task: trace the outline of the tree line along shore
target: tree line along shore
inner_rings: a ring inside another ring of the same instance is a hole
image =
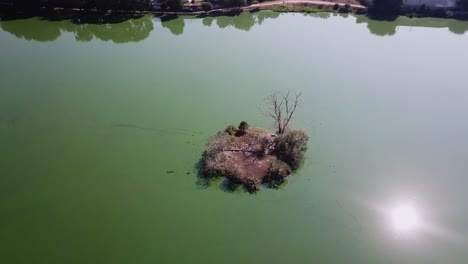
[[[15,18],[25,14],[48,15],[65,12],[72,13],[102,14],[107,13],[122,14],[147,12],[151,11],[157,14],[180,15],[215,15],[247,11],[272,10],[278,12],[299,12],[312,13],[321,12],[344,13],[366,13],[377,18],[395,17],[401,15],[420,17],[436,17],[464,19],[468,18],[468,0],[458,0],[457,6],[444,8],[423,4],[419,6],[405,6],[403,0],[336,0],[324,1],[302,0],[269,1],[261,0],[0,0],[0,14],[2,19]]]

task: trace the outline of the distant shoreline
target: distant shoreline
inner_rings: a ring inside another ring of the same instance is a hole
[[[316,13],[320,12],[365,14],[372,15],[368,7],[361,5],[353,4],[349,4],[350,10],[343,12],[332,8],[338,6],[342,9],[347,4],[334,2],[307,0],[296,0],[282,1],[274,0],[240,7],[234,7],[218,8],[207,11],[164,11],[142,10],[137,11],[131,10],[110,10],[104,11],[92,9],[68,8],[57,7],[53,8],[46,8],[23,10],[18,10],[14,8],[10,4],[0,3],[0,20],[8,20],[19,19],[36,16],[47,17],[58,19],[73,19],[80,23],[109,23],[118,22],[126,19],[135,18],[147,14],[153,14],[157,16],[177,16],[181,15],[188,16],[198,16],[200,17],[237,14],[243,12],[253,12],[267,10],[283,13],[289,12],[300,13]],[[420,18],[425,17],[448,18],[464,20],[468,20],[468,12],[460,11],[449,11],[444,9],[434,10],[427,12],[421,12],[411,9],[402,9],[402,12],[397,16],[416,17]],[[109,17],[111,21],[106,21]]]
[[[230,14],[238,12],[248,12],[266,10],[270,10],[275,11],[276,8],[280,7],[289,8],[291,13],[295,8],[295,12],[301,13],[305,11],[300,8],[311,7],[321,7],[325,13],[330,10],[325,8],[330,8],[337,4],[341,7],[345,6],[347,3],[326,2],[328,1],[297,0],[283,1],[273,0],[275,1],[267,1],[262,3],[254,4],[248,6],[236,7],[229,7],[213,9],[209,11],[192,11],[194,12],[182,11],[175,12],[167,11],[150,11],[159,15],[163,15],[167,14],[172,15],[205,15]],[[352,8],[360,13],[364,13],[367,11],[367,7],[361,5],[349,4]]]
[[[224,14],[229,14],[241,12],[248,12],[264,10],[274,10],[279,7],[291,8],[290,13],[295,8],[295,12],[302,12],[300,8],[309,7],[319,7],[327,11],[325,8],[337,5],[341,7],[346,5],[346,3],[331,2],[318,0],[288,0],[284,1],[280,0],[274,0],[240,7],[229,7],[217,8],[207,11],[198,10],[194,11],[147,10],[105,10],[107,11],[92,9],[70,8],[61,7],[17,10],[15,10],[13,5],[0,3],[0,14],[8,15],[21,14],[30,14],[35,13],[39,14],[50,13],[71,13],[106,14],[114,13],[115,14],[153,13],[157,15],[163,15],[167,14],[172,15],[201,15]],[[354,4],[348,4],[354,10],[364,14],[367,10],[366,6]],[[2,10],[2,6],[11,9],[6,11]]]

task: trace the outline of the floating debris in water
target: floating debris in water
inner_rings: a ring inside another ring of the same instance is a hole
[[[176,172],[172,170],[171,170],[165,172],[168,174],[171,174]]]

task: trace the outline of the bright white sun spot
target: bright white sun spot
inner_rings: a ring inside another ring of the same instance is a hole
[[[419,218],[417,210],[410,204],[400,204],[391,209],[390,214],[392,224],[396,230],[402,232],[406,232],[411,231],[415,229],[419,226]]]

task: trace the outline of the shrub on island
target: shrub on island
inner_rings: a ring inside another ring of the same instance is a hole
[[[238,127],[239,134],[242,135],[246,134],[248,129],[249,129],[249,124],[245,121],[241,121],[241,122]]]
[[[307,149],[307,145],[309,138],[305,132],[301,130],[292,130],[278,136],[275,140],[275,153],[279,160],[283,161],[287,164],[294,170],[298,169],[303,159],[304,154]]]
[[[230,135],[235,135],[237,133],[238,129],[236,126],[232,125],[228,125],[225,129],[224,132],[225,132]]]

